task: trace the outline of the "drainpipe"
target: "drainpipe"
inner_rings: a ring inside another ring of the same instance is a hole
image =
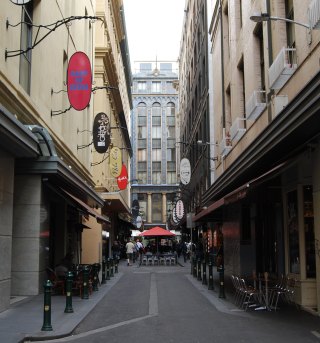
[[[223,45],[224,47],[223,40],[223,21],[222,4],[222,0],[219,0],[219,2],[220,10],[219,8],[220,14],[220,18],[221,42],[221,69],[222,97],[222,119],[223,133],[223,137],[225,137],[226,120],[225,115],[225,102],[224,83],[224,50]]]
[[[272,65],[273,59],[272,36],[271,25],[271,20],[267,21],[267,35],[268,55],[268,63],[269,67]],[[272,120],[272,109],[270,105],[271,103],[271,98],[274,93],[273,89],[269,89],[267,96],[268,116],[268,122],[269,124]],[[270,14],[271,16],[271,9],[270,0],[266,0],[266,12]]]

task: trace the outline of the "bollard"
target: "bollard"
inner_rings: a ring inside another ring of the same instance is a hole
[[[193,262],[193,277],[197,277],[197,266],[196,257],[194,257],[192,258]]]
[[[105,260],[103,257],[102,266],[102,277],[101,284],[106,284],[105,270],[106,266]]]
[[[107,258],[107,269],[106,276],[106,280],[110,280],[110,258]]]
[[[83,288],[82,295],[82,299],[89,299],[89,273],[88,266],[84,266],[83,273],[83,285],[82,283]]]
[[[44,308],[43,325],[41,329],[43,331],[52,331],[51,318],[51,300],[52,288],[52,284],[49,279],[44,284]]]
[[[110,275],[112,277],[114,277],[114,259],[113,258],[109,259],[111,260]]]
[[[99,264],[96,263],[92,265],[93,282],[93,291],[97,291],[99,290],[98,287],[98,278]]]
[[[200,258],[198,258],[197,265],[198,265],[197,268],[197,280],[201,281],[202,280],[201,275],[201,262]]]
[[[202,277],[202,283],[203,285],[207,285],[207,281],[206,270],[206,262],[207,261],[203,260],[202,265],[203,268],[202,269],[203,272]]]
[[[213,269],[212,262],[210,259],[208,265],[209,273],[209,277],[208,290],[214,290],[213,275]]]
[[[118,255],[115,259],[115,273],[118,273],[118,264],[119,262]]]
[[[224,270],[223,265],[222,265],[218,267],[219,275],[220,288],[219,293],[219,298],[225,298],[224,281]]]
[[[73,274],[72,272],[68,272],[67,274],[66,283],[66,306],[64,312],[67,313],[73,313],[72,300],[72,290],[73,278]]]

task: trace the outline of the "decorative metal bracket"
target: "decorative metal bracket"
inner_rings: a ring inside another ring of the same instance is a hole
[[[97,90],[104,89],[119,90],[117,87],[109,86],[98,86],[93,88],[92,87],[92,92],[95,92]]]
[[[31,46],[24,50],[21,49],[17,50],[8,51],[6,48],[5,53],[5,59],[12,57],[18,56],[24,54],[33,49],[49,35],[53,32],[59,27],[63,25],[71,25],[73,21],[77,20],[88,19],[94,22],[97,20],[104,22],[104,19],[94,16],[70,16],[72,17],[65,18],[54,23],[46,25],[39,25],[31,24],[27,22],[23,21],[18,23],[14,25],[10,24],[8,18],[6,21],[6,28],[19,26],[23,24],[37,28],[37,32],[34,40]],[[42,37],[38,39],[39,34],[41,29],[44,29],[48,31]]]
[[[97,162],[91,163],[92,168],[94,166],[96,166],[102,163],[109,157],[110,153],[105,154],[107,153],[105,153],[103,159],[99,162]]]
[[[93,144],[93,140],[91,143],[84,145],[79,145],[81,146],[77,145],[77,150],[83,149],[88,147],[92,145]]]
[[[58,110],[57,111],[51,110],[51,116],[55,116],[65,113],[71,109],[72,108],[71,104],[70,107],[62,111]]]

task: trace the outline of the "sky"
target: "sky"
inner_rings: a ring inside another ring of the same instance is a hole
[[[133,74],[135,71],[135,62],[140,61],[153,61],[157,60],[176,61],[178,60],[185,4],[186,0],[123,0],[126,24],[127,35],[129,47],[130,58]]]

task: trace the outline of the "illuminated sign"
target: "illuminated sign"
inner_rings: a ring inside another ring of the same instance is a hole
[[[110,144],[110,124],[108,116],[104,113],[103,114],[102,112],[97,114],[94,120],[93,127],[93,142],[95,149],[98,153],[105,153],[107,150]]]
[[[68,97],[71,105],[75,110],[80,111],[86,108],[90,102],[92,89],[92,74],[90,61],[88,57],[85,53],[81,52],[75,52],[71,57],[69,61],[67,75],[67,87]]]

